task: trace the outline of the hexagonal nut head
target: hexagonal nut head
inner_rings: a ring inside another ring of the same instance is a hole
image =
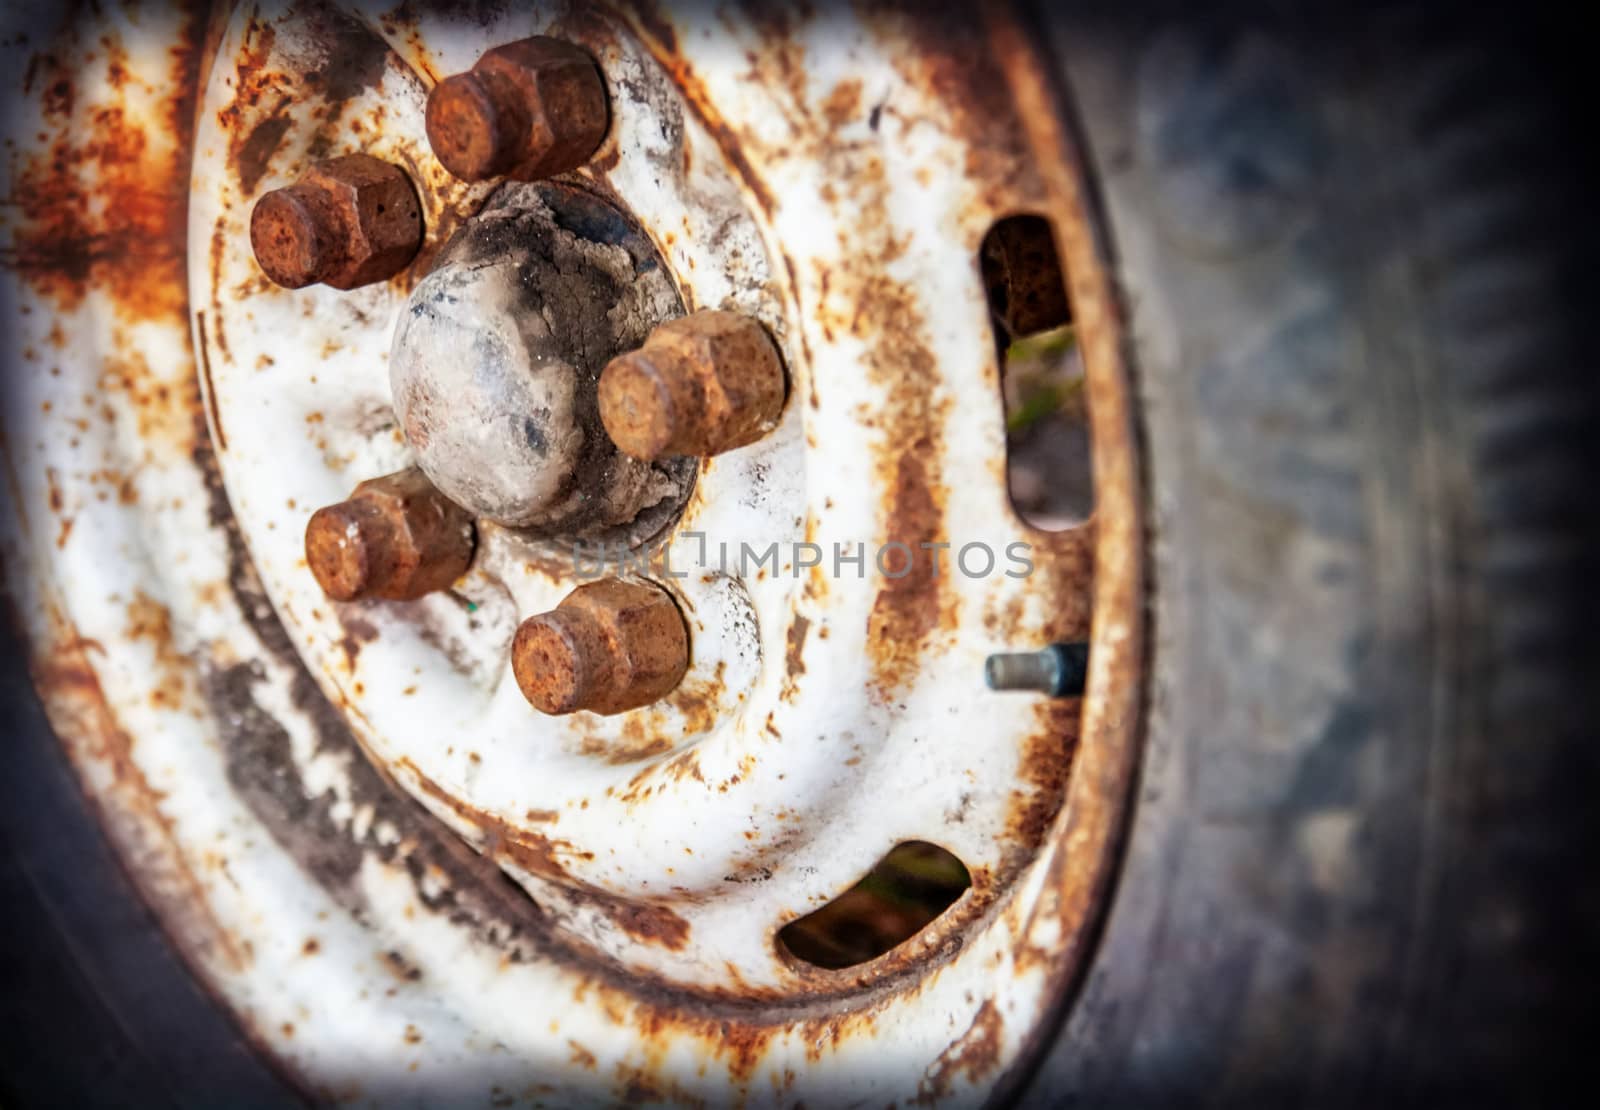
[[[617,446],[630,456],[647,460],[676,455],[709,456],[753,443],[776,425],[784,403],[785,377],[777,348],[762,326],[751,317],[724,310],[706,310],[657,326],[641,349],[615,358],[604,370],[598,389],[602,423]]]
[[[541,36],[521,40],[491,49],[480,58],[471,71],[441,80],[428,97],[425,120],[428,141],[437,159],[457,178],[473,182],[504,175],[522,181],[538,180],[579,167],[596,151],[609,126],[604,80],[592,58],[571,43]]]
[[[256,204],[251,217],[251,242],[258,264],[273,282],[291,289],[319,282],[344,291],[387,279],[401,270],[418,251],[424,234],[421,207],[415,189],[401,168],[364,154],[353,154],[311,166],[296,184],[266,193]]]
[[[515,633],[512,650],[513,671],[524,696],[537,709],[553,716],[583,710],[605,715],[619,713],[654,702],[676,687],[687,669],[689,650],[687,627],[672,597],[657,584],[606,578],[574,589],[555,609],[526,619]]]
[[[417,468],[360,483],[346,501],[317,510],[308,523],[305,539],[307,563],[327,596],[342,602],[364,598],[407,601],[450,586],[468,569],[474,552],[475,530],[471,516],[442,495]]]

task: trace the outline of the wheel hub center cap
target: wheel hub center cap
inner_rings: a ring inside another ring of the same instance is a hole
[[[692,459],[653,464],[622,455],[604,432],[597,410],[597,379],[609,360],[640,345],[656,323],[682,314],[682,304],[647,238],[610,204],[576,188],[543,183],[508,186],[451,240],[431,274],[416,287],[396,327],[390,363],[391,387],[404,434],[428,478],[453,501],[481,517],[547,534],[585,536],[630,523],[652,507],[677,508],[692,481]]]

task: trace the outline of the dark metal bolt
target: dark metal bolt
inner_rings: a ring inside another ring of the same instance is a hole
[[[988,686],[996,691],[1017,690],[1038,692],[1057,697],[1080,696],[1083,692],[1087,673],[1088,643],[1051,644],[1038,652],[992,654],[985,661],[985,678]]]
[[[547,37],[533,37],[494,48],[483,55],[469,72],[444,79],[430,93],[425,112],[426,133],[435,156],[455,177],[472,182],[502,176],[530,182],[575,169],[589,159],[605,136],[609,124],[604,83],[595,62],[575,45]]]
[[[410,469],[359,484],[348,500],[317,510],[308,523],[305,540],[307,564],[329,598],[340,601],[368,598],[408,601],[450,586],[470,566],[476,537],[470,515],[440,494],[417,468]]]
[[[754,442],[775,427],[784,402],[785,378],[777,348],[762,326],[752,318],[730,311],[706,310],[657,326],[640,349],[617,357],[604,369],[599,386],[600,416],[608,434],[621,450],[637,459],[651,460],[674,455],[713,455]]]
[[[605,579],[576,588],[553,610],[530,617],[518,629],[512,645],[512,667],[521,691],[530,703],[544,713],[558,715],[584,710],[600,714],[615,714],[654,702],[676,687],[688,667],[689,639],[683,617],[668,593],[655,584]]]
[[[272,282],[292,289],[320,282],[344,291],[392,277],[412,259],[423,238],[423,223],[417,195],[405,173],[397,167],[362,153],[320,162],[309,169],[296,184],[264,194],[254,207],[251,220],[251,244],[258,263]]]

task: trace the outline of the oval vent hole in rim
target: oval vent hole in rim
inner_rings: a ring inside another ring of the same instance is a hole
[[[1090,446],[1082,362],[1074,331],[1070,303],[1050,221],[1041,215],[1021,214],[998,219],[985,236],[978,256],[997,344],[1006,421],[1008,491],[1015,510],[1030,526],[1045,531],[1061,531],[1087,521],[1093,506]]]
[[[972,883],[967,869],[957,857],[937,845],[921,841],[906,841],[892,848],[861,881],[827,904],[781,928],[778,935],[782,947],[802,962],[832,970],[851,967],[875,958],[909,940],[949,908]]]

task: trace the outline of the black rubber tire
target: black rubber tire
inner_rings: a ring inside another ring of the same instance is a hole
[[[1594,536],[1584,483],[1593,459],[1593,386],[1584,372],[1578,193],[1557,93],[1542,81],[1549,43],[1519,26],[1452,36],[1406,10],[1321,28],[1230,13],[1134,12],[1122,4],[1114,21],[1053,12],[1039,33],[1061,59],[1062,93],[1096,180],[1134,342],[1152,520],[1153,664],[1148,740],[1121,874],[1091,966],[1063,1009],[1056,1043],[1012,1095],[1024,1104],[1534,1102],[1553,1100],[1576,1065],[1566,1051],[1587,1006],[1582,976],[1598,929],[1584,813],[1593,774],[1595,592],[1587,590]],[[0,965],[0,1104],[273,1105],[293,1098],[192,980],[115,863],[32,697],[16,645],[5,643],[0,696],[10,764],[0,800],[0,887],[6,927]]]
[[[0,778],[0,1074],[0,1106],[261,1107],[297,1104],[295,1096],[242,1037],[232,1019],[194,980],[119,864],[45,717],[23,665],[24,651],[5,621],[0,619],[0,719],[4,724],[7,770]]]
[[[1536,8],[1444,27],[1434,13],[1395,7],[1314,25],[1277,11],[1188,4],[1095,18],[1052,11],[1043,23],[1099,202],[1133,341],[1150,499],[1153,673],[1147,740],[1121,874],[1097,953],[1023,1102],[1032,1105],[1514,1105],[1554,1103],[1577,1073],[1576,1031],[1594,1008],[1584,982],[1600,927],[1589,850],[1595,781],[1594,379],[1582,324],[1590,313],[1583,151],[1563,96],[1581,61]]]

